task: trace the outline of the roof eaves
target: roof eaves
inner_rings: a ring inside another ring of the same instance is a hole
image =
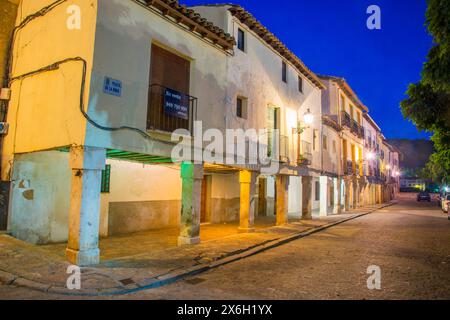
[[[381,132],[381,129],[371,116],[367,113],[365,114],[364,115],[364,116],[368,122],[374,126],[377,131]]]
[[[353,90],[348,83],[345,78],[335,76],[323,75],[318,75],[319,79],[330,80],[336,82],[347,95],[348,96],[352,99],[354,103],[358,105],[361,109],[367,113],[369,112],[369,111],[368,107],[364,105],[357,95]]]
[[[212,43],[221,47],[225,50],[231,50],[236,43],[234,37],[227,33],[222,29],[211,22],[204,18],[198,13],[184,5],[180,5],[177,0],[142,0],[149,7],[151,6],[157,9],[165,16],[169,16],[177,21],[177,23],[183,24],[187,26],[191,32],[194,32],[211,41]]]
[[[253,31],[262,39],[288,61],[294,65],[298,70],[301,73],[313,83],[320,89],[326,89],[326,87],[321,81],[317,75],[305,65],[301,59],[299,58],[292,52],[272,33],[257,20],[252,14],[247,11],[242,7],[238,5],[230,5],[229,10],[233,16],[237,18],[246,25]]]

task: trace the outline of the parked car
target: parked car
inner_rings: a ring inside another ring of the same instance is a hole
[[[417,196],[417,200],[418,202],[422,201],[426,201],[431,202],[431,197],[429,193],[427,192],[420,192]]]
[[[441,208],[443,212],[448,213],[450,214],[449,210],[450,204],[450,194],[448,194],[446,195],[441,197]],[[449,218],[450,220],[450,215]]]

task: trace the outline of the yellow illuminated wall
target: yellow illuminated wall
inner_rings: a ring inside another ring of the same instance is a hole
[[[61,66],[60,70],[56,70],[38,74],[13,82],[11,87],[12,93],[9,105],[7,121],[10,125],[10,130],[4,141],[2,163],[2,179],[8,179],[10,172],[13,154],[40,151],[73,144],[82,145],[85,139],[86,123],[79,109],[82,66],[81,62],[70,62]],[[87,64],[86,85],[84,100],[86,107],[90,83],[90,71],[92,66],[97,10],[97,0],[86,0],[82,1],[65,1],[42,17],[38,17],[19,30],[16,35],[13,65],[13,77],[34,71],[57,61],[73,57],[80,57],[86,60]],[[36,12],[54,2],[53,0],[24,0],[20,3],[16,25],[20,23],[24,18]],[[67,22],[71,15],[67,10],[72,5],[77,5],[80,9],[81,28],[72,30],[67,27]]]

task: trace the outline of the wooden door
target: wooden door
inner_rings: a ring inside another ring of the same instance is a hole
[[[267,209],[266,192],[266,188],[267,182],[266,178],[261,177],[259,178],[258,193],[258,216],[266,216],[267,214]]]

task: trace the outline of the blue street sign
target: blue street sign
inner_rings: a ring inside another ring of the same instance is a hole
[[[114,79],[107,77],[105,77],[103,91],[104,93],[119,97],[121,97],[122,93],[122,82],[119,80]]]

